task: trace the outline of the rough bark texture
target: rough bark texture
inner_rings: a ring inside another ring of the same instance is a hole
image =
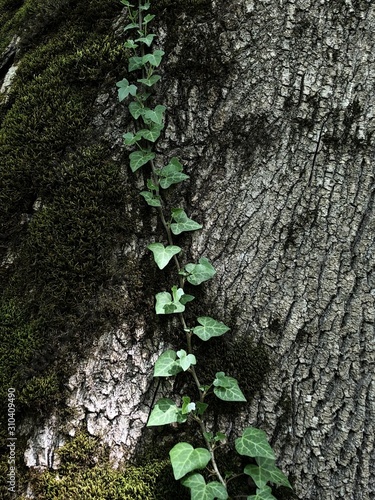
[[[247,423],[266,430],[282,468],[290,477],[299,500],[369,500],[375,493],[375,431],[374,350],[375,294],[374,261],[375,244],[374,173],[375,9],[370,0],[305,1],[235,0],[228,2],[153,2],[158,21],[159,44],[166,52],[158,100],[168,107],[166,135],[158,144],[159,162],[178,154],[192,179],[168,196],[171,206],[182,198],[187,213],[204,225],[204,230],[193,235],[189,252],[193,258],[208,257],[217,269],[216,278],[205,285],[194,311],[222,319],[231,327],[230,340],[215,343],[207,351],[199,350],[208,374],[216,370],[212,358],[237,376],[250,402],[240,413],[221,416],[233,439]],[[162,230],[136,197],[127,207],[135,223],[121,253],[133,261],[138,274],[123,284],[124,304],[134,301],[134,282],[145,296],[139,306],[132,304],[120,327],[104,334],[73,369],[68,384],[67,406],[77,411],[62,431],[58,423],[59,408],[43,427],[36,429],[26,452],[27,465],[53,465],[54,448],[83,423],[91,434],[100,436],[111,445],[113,460],[120,462],[150,438],[142,432],[155,389],[151,380],[152,366],[158,353],[177,339],[164,319],[150,323],[152,293],[168,288],[170,281],[158,283],[161,275],[144,270],[151,263],[145,247],[151,237],[161,241]],[[92,122],[101,133],[118,141],[125,125],[113,92],[96,101],[105,111]],[[144,179],[129,177],[128,183],[141,188]],[[184,236],[177,241],[184,245],[191,239]],[[150,287],[138,284],[149,280]]]

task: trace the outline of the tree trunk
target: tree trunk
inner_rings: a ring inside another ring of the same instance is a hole
[[[172,191],[167,201],[171,207],[182,203],[189,216],[203,224],[203,231],[175,239],[184,248],[190,263],[205,255],[217,269],[216,277],[198,290],[191,314],[212,316],[225,322],[232,330],[209,346],[197,345],[198,371],[209,380],[218,369],[237,377],[249,402],[239,410],[218,408],[218,425],[224,425],[233,440],[247,424],[266,430],[281,469],[290,476],[296,498],[306,500],[369,500],[375,493],[374,313],[375,309],[374,252],[374,165],[375,9],[370,0],[303,1],[235,0],[230,2],[154,0],[159,45],[166,52],[156,101],[168,106],[166,136],[156,145],[160,164],[178,155],[191,179]],[[153,267],[146,244],[164,239],[154,213],[136,194],[143,185],[142,174],[128,174],[128,217],[133,222],[118,259],[127,261],[129,278],[121,284],[124,310],[118,313],[119,327],[106,330],[71,368],[64,405],[76,412],[61,429],[59,422],[61,408],[57,406],[45,424],[36,428],[32,418],[28,421],[33,433],[26,450],[27,466],[54,465],[54,450],[81,425],[110,445],[112,458],[118,463],[145,448],[156,436],[144,427],[154,398],[180,392],[179,385],[157,387],[152,378],[152,367],[158,354],[169,347],[183,348],[173,320],[154,317],[152,295],[173,285],[172,271],[167,280]],[[99,115],[100,98],[97,102],[95,125],[98,132],[119,141],[130,121],[111,89],[109,103],[102,98],[108,116]]]

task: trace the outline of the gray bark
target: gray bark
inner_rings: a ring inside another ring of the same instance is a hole
[[[205,255],[217,269],[216,278],[204,287],[205,313],[218,316],[230,326],[235,343],[248,336],[268,353],[272,369],[243,412],[235,417],[230,437],[236,437],[247,423],[265,429],[277,454],[279,466],[292,477],[296,498],[307,500],[369,499],[375,494],[374,455],[374,309],[375,293],[374,266],[374,162],[375,10],[370,1],[238,0],[207,3],[204,8],[159,7],[159,42],[166,52],[159,100],[169,107],[166,136],[158,145],[160,160],[178,154],[191,178],[191,183],[172,194],[171,204],[182,195],[188,214],[205,225],[203,230],[192,237],[191,255],[195,258]],[[118,459],[132,453],[142,432],[152,395],[151,366],[164,345],[161,329],[151,341],[145,327],[149,311],[139,312],[137,334],[129,340],[129,324],[101,339],[70,379],[71,400],[66,403],[80,411],[71,428],[83,421],[94,435],[104,431]],[[29,466],[46,451],[45,434],[40,430],[41,451],[37,452],[37,437],[31,443],[27,454]],[[134,234],[128,253],[142,258],[147,243]],[[159,228],[153,236],[160,240]]]

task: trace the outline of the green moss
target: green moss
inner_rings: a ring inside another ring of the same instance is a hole
[[[80,433],[74,439],[59,450],[61,464],[58,472],[54,471],[47,471],[43,473],[34,473],[32,479],[32,488],[37,500],[52,500],[73,498],[81,500],[163,500],[175,498],[174,494],[176,482],[169,482],[171,468],[168,460],[152,460],[145,464],[140,466],[129,465],[122,469],[116,470],[112,469],[108,457],[108,452],[99,447],[97,440],[84,433]],[[169,489],[165,489],[166,483],[165,478],[168,478]]]

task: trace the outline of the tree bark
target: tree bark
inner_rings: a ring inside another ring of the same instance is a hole
[[[157,145],[160,165],[177,154],[191,180],[170,193],[167,201],[172,207],[182,199],[188,215],[203,224],[203,231],[176,240],[187,246],[189,258],[209,257],[218,274],[198,292],[194,312],[219,318],[232,328],[226,340],[214,343],[206,352],[199,346],[202,376],[216,372],[212,357],[222,362],[244,387],[249,403],[241,411],[219,417],[234,439],[247,424],[265,430],[275,450],[280,468],[291,477],[296,498],[303,500],[369,500],[375,493],[374,313],[375,309],[374,244],[374,165],[375,9],[370,0],[342,0],[313,2],[309,0],[235,0],[223,3],[215,0],[199,2],[154,1],[160,47],[166,51],[157,101],[168,106],[166,135]],[[76,412],[65,429],[72,434],[82,422],[92,435],[102,435],[117,462],[133,454],[142,441],[150,438],[143,431],[156,388],[152,378],[152,366],[159,353],[169,346],[181,348],[167,320],[153,318],[152,294],[170,286],[143,268],[151,265],[146,247],[151,239],[162,241],[162,227],[137,198],[129,208],[135,223],[123,255],[137,261],[138,276],[122,285],[130,313],[119,329],[110,331],[98,340],[81,363],[75,365],[67,386],[70,394],[65,403]],[[53,465],[53,452],[63,440],[57,410],[48,423],[34,432],[25,455],[28,466]],[[127,118],[113,100],[110,113],[111,127],[99,120],[98,129],[120,139]],[[139,307],[132,305],[134,281],[145,296]],[[142,175],[127,180],[137,188],[143,185]],[[157,393],[169,394],[166,386]]]

